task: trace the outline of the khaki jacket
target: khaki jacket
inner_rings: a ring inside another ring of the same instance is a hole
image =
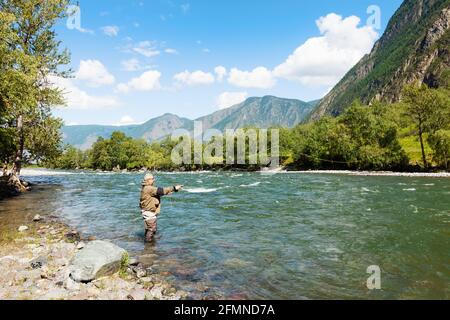
[[[140,200],[140,206],[141,210],[149,211],[158,214],[160,213],[161,205],[161,196],[165,196],[175,191],[173,187],[160,188],[162,187],[156,187],[145,182],[143,182],[141,191]]]

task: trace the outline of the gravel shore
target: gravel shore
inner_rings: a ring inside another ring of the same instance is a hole
[[[98,279],[88,283],[79,283],[72,280],[69,276],[69,266],[72,259],[78,250],[81,250],[90,239],[80,239],[79,234],[60,222],[40,220],[42,221],[32,221],[19,230],[1,230],[0,241],[0,300],[177,300],[187,298],[187,293],[177,290],[164,280],[162,276],[153,274],[134,261],[127,261],[116,274]]]

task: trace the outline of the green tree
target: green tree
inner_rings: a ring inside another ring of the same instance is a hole
[[[41,159],[54,156],[60,140],[58,120],[51,117],[51,106],[65,104],[61,90],[51,85],[50,78],[54,76],[65,77],[69,75],[69,71],[61,71],[60,67],[69,63],[69,55],[67,50],[60,50],[60,43],[56,38],[54,26],[58,20],[64,17],[68,4],[68,0],[0,0],[1,24],[8,26],[9,32],[14,35],[7,37],[7,56],[16,57],[13,64],[8,63],[2,64],[2,76],[0,87],[2,104],[6,107],[6,111],[9,128],[14,128],[15,132],[16,149],[14,155],[11,179],[18,189],[25,190],[19,179],[25,151],[33,158]]]
[[[12,30],[11,25],[14,20],[14,15],[1,11],[0,12],[0,45],[0,159],[4,165],[3,173],[6,174],[7,165],[12,157],[16,148],[14,130],[11,125],[13,120],[9,112],[14,105],[20,102],[22,98],[21,91],[26,89],[29,82],[27,75],[20,71],[15,67],[16,61],[25,61],[26,58],[21,51],[11,45],[16,42],[18,36]]]
[[[379,103],[368,106],[363,105],[358,102],[354,102],[337,121],[341,122],[348,130],[350,148],[345,152],[347,161],[351,162],[359,169],[386,169],[401,168],[407,164],[408,160],[398,141],[396,119],[391,117],[390,106]]]
[[[450,104],[448,97],[443,91],[429,88],[425,85],[407,85],[403,91],[403,100],[406,106],[406,114],[409,116],[417,130],[418,138],[420,142],[423,164],[426,169],[428,166],[424,145],[424,135],[426,134],[433,135],[435,132],[444,128],[448,125],[449,117],[448,109]]]
[[[436,162],[447,170],[449,169],[450,155],[450,130],[438,130],[428,137],[428,141],[434,151],[433,158]]]

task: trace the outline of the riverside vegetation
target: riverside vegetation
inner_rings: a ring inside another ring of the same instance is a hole
[[[450,91],[448,86],[438,89],[429,88],[425,85],[409,85],[403,89],[403,102],[392,104],[375,103],[370,106],[364,105],[356,101],[338,117],[326,116],[316,121],[298,125],[293,128],[280,128],[280,149],[281,165],[291,169],[341,169],[364,170],[395,170],[402,171],[438,169],[448,170],[450,158]],[[258,170],[260,165],[251,165],[225,164],[223,157],[212,163],[204,160],[201,165],[188,164],[176,165],[171,162],[171,151],[178,142],[167,138],[158,142],[149,143],[142,139],[134,139],[117,130],[109,139],[99,138],[90,149],[83,151],[69,145],[65,147],[60,156],[44,163],[47,167],[66,169],[123,170],[137,170],[144,168],[155,170],[202,170],[233,169]],[[204,143],[202,147],[204,150],[209,143]],[[246,160],[249,156],[247,143]],[[224,146],[223,155],[227,154]]]

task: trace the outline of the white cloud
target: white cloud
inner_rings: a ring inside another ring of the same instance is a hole
[[[118,26],[105,26],[101,28],[104,34],[111,37],[114,37],[118,35],[119,31],[120,30]]]
[[[171,48],[167,48],[166,50],[165,48],[165,53],[172,54],[179,54],[179,52],[175,49]]]
[[[117,87],[118,92],[126,93],[132,91],[132,90],[137,91],[152,91],[159,90],[161,87],[159,80],[160,80],[161,74],[159,71],[151,70],[143,73],[141,76],[134,78],[127,83],[120,83]]]
[[[128,71],[137,71],[141,69],[140,63],[138,59],[133,58],[131,59],[122,61],[121,64],[123,70]]]
[[[52,87],[57,87],[63,91],[63,94],[67,104],[67,108],[74,109],[90,109],[109,108],[114,107],[119,105],[117,98],[113,96],[94,96],[90,95],[86,92],[80,89],[73,83],[71,79],[64,78],[52,76],[53,77],[49,77],[49,82]]]
[[[127,115],[126,115],[122,117],[116,125],[119,126],[128,125],[139,124],[139,122],[135,121],[131,116]]]
[[[371,26],[365,26],[358,27],[361,19],[353,15],[344,19],[341,16],[331,13],[326,16],[321,18],[316,21],[317,26],[322,36],[310,38],[300,46],[288,57],[286,61],[276,67],[272,73],[277,77],[298,81],[304,85],[311,85],[332,86],[338,82],[345,74],[352,67],[367,53],[369,53],[375,42],[378,36]]]
[[[174,76],[174,80],[179,84],[182,84],[190,86],[199,85],[205,85],[214,83],[215,80],[213,75],[210,73],[204,72],[199,70],[197,71],[192,72],[192,73],[186,70],[186,71],[179,73]]]
[[[157,65],[142,65],[140,61],[138,59],[134,58],[130,59],[121,61],[122,70],[132,72],[142,70],[147,70],[154,69],[158,67]]]
[[[90,29],[86,29],[81,27],[75,29],[79,31],[82,33],[86,33],[92,35],[96,34],[95,33],[94,31]]]
[[[77,80],[82,80],[86,81],[87,85],[93,87],[98,87],[104,85],[109,85],[114,83],[115,79],[113,75],[109,73],[105,66],[101,62],[97,60],[80,60],[79,70],[75,74]]]
[[[251,71],[242,71],[236,68],[231,69],[228,79],[229,83],[239,87],[248,88],[268,89],[275,85],[276,81],[271,72],[271,71],[264,67],[258,67]]]
[[[244,101],[248,97],[248,93],[246,92],[222,92],[217,99],[217,105],[220,109],[224,109],[240,103]]]
[[[147,41],[143,41],[138,43],[138,45],[132,49],[133,51],[142,55],[148,58],[155,57],[153,56],[158,56],[160,53],[160,51],[155,48],[155,42]]]
[[[217,77],[217,79],[220,83],[227,74],[227,69],[225,67],[221,66],[217,66],[214,70],[215,73]]]

